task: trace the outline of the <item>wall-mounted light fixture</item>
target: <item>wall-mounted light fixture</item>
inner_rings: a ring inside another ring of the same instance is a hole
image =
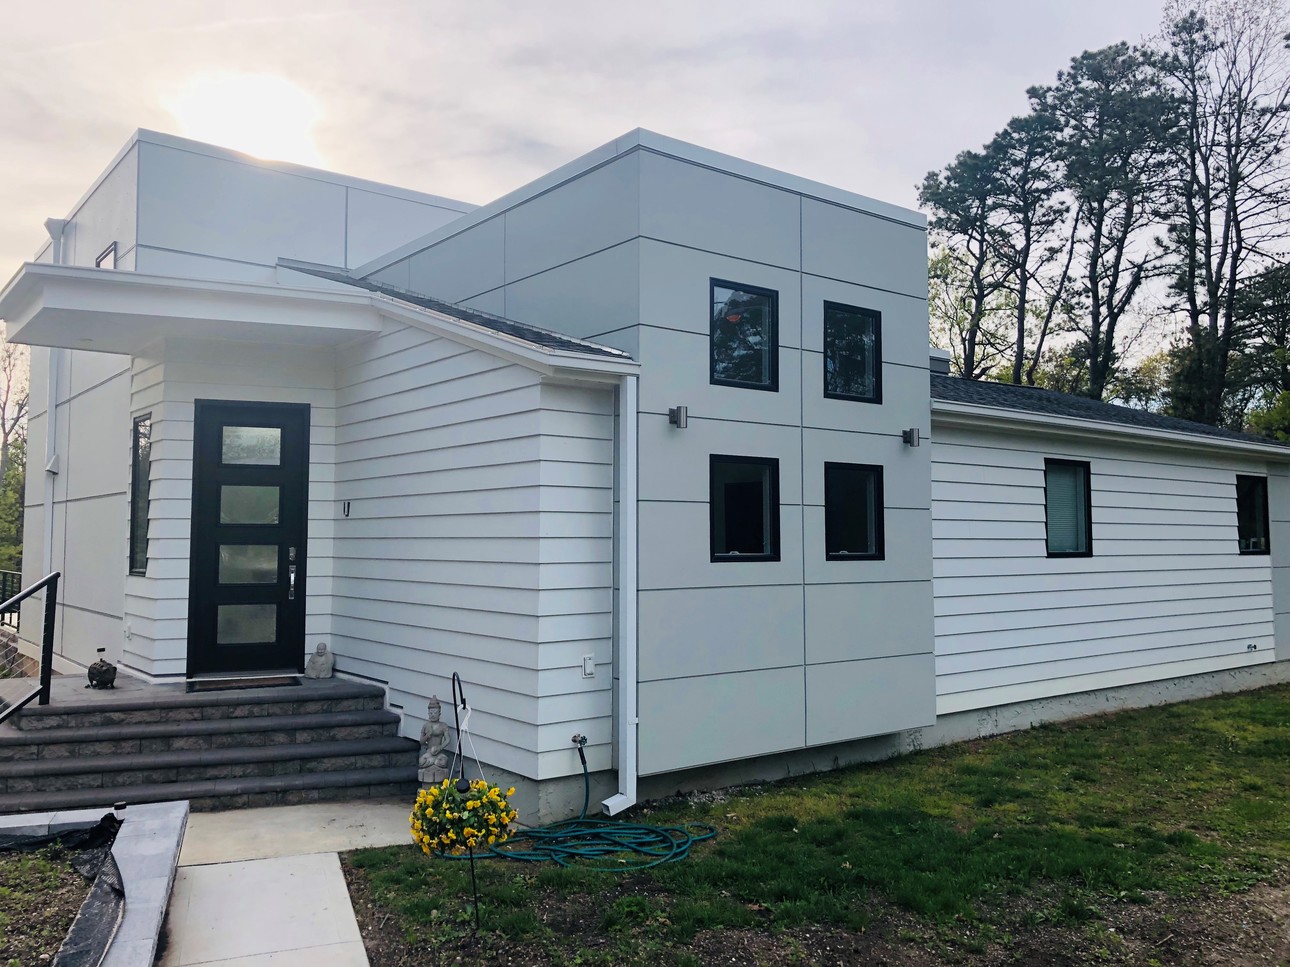
[[[918,447],[920,444],[920,431],[918,427],[902,430],[902,441],[910,447]]]
[[[670,408],[669,407],[668,414],[669,423],[679,429],[683,429],[687,427],[688,423],[688,407],[682,405]]]

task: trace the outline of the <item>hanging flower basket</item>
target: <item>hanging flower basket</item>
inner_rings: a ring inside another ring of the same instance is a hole
[[[456,854],[466,850],[484,849],[503,843],[509,838],[511,825],[519,814],[510,806],[507,798],[516,792],[513,787],[503,793],[499,787],[480,779],[467,783],[446,779],[439,784],[419,792],[410,817],[412,838],[425,854],[440,853]]]

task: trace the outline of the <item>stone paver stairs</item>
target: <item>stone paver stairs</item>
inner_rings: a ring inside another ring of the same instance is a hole
[[[195,810],[412,795],[416,787],[417,742],[398,736],[399,716],[385,708],[384,690],[377,686],[335,679],[299,685],[193,693],[171,686],[143,688],[96,702],[54,702],[44,707],[30,706],[0,728],[0,813],[187,799]]]

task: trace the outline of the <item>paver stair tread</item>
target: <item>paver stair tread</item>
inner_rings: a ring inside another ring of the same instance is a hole
[[[122,801],[128,803],[177,800],[277,792],[289,790],[416,783],[416,766],[405,766],[274,776],[195,780],[98,789],[92,789],[0,795],[0,813],[92,807]]]
[[[138,698],[115,699],[92,705],[70,706],[53,703],[44,706],[28,705],[20,715],[28,718],[72,714],[85,714],[230,705],[249,705],[315,701],[329,701],[378,696],[384,704],[385,692],[380,686],[341,679],[333,679],[326,683],[311,683],[307,685],[281,686],[190,693],[177,686],[172,690],[150,689]]]
[[[168,768],[343,757],[388,753],[413,753],[420,747],[414,739],[386,736],[368,739],[286,744],[267,746],[183,750],[88,757],[67,757],[0,762],[0,778],[60,775],[125,771],[144,771]]]
[[[0,746],[41,745],[60,743],[84,743],[194,735],[207,735],[265,731],[291,731],[304,729],[342,727],[399,722],[399,715],[388,710],[375,709],[347,711],[241,717],[104,726],[88,730],[82,727],[62,727],[24,731],[0,731]]]

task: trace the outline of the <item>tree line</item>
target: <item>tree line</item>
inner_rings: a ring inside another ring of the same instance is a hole
[[[981,149],[961,152],[946,168],[927,174],[918,195],[930,218],[929,306],[934,341],[950,353],[957,375],[1045,387],[1154,409],[1188,419],[1290,439],[1290,167],[1290,29],[1281,0],[1197,0],[1168,4],[1159,35],[1141,44],[1120,43],[1078,55],[1053,83],[1028,89],[1029,112],[1012,120]]]

